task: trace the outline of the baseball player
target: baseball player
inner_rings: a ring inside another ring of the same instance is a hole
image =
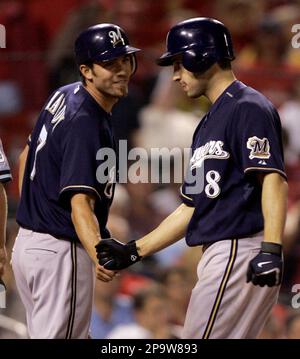
[[[100,238],[106,238],[110,236],[106,226],[110,206],[113,199],[116,168],[112,165],[105,179],[97,177],[97,169],[103,162],[96,155],[101,148],[116,149],[111,124],[111,111],[114,104],[121,98],[127,95],[129,79],[136,69],[136,60],[135,53],[140,50],[131,46],[123,29],[113,24],[101,24],[88,28],[79,35],[75,43],[75,55],[82,81],[60,88],[51,95],[40,114],[29,141],[21,156],[20,174],[22,191],[16,218],[20,228],[13,250],[12,263],[18,289],[26,310],[29,338],[87,338],[92,308],[94,276],[92,271],[95,264],[96,278],[109,282],[115,275],[114,271],[106,270],[98,264],[95,247]]]
[[[283,270],[282,247],[281,243],[286,214],[287,186],[283,160],[280,119],[273,105],[261,94],[237,80],[230,67],[234,56],[230,32],[221,22],[209,18],[194,18],[179,23],[170,29],[167,38],[167,52],[157,60],[160,66],[174,66],[173,80],[179,83],[190,99],[205,95],[213,104],[196,129],[192,145],[192,154],[186,179],[181,188],[182,205],[149,234],[138,240],[124,245],[113,239],[102,240],[97,246],[99,262],[107,269],[119,270],[174,243],[184,236],[189,246],[203,245],[203,254],[197,269],[198,281],[192,292],[183,330],[183,338],[256,338],[262,328],[277,298]],[[189,178],[200,179],[196,176],[202,176],[204,186],[195,185]]]
[[[6,193],[5,189],[3,185],[6,182],[10,181],[12,178],[9,167],[3,148],[2,143],[0,138],[0,282],[4,272],[7,256],[5,245],[6,231],[7,209],[7,200]]]

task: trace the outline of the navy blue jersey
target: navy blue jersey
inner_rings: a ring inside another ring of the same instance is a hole
[[[187,244],[192,246],[210,243],[224,239],[243,238],[263,230],[263,220],[261,204],[261,185],[255,173],[260,172],[277,172],[286,178],[284,167],[280,119],[276,110],[270,102],[260,93],[238,81],[234,81],[221,95],[198,125],[194,134],[192,146],[192,156],[189,164],[188,175],[181,189],[181,196],[184,203],[190,206],[194,206],[195,210],[187,229],[186,238]],[[197,190],[192,180],[201,177]]]
[[[0,138],[0,182],[4,183],[10,181],[12,178],[8,162],[4,152],[1,140]]]
[[[70,195],[76,193],[93,193],[96,199],[95,208],[95,214],[99,222],[101,237],[106,239],[109,235],[106,225],[109,209],[113,198],[114,188],[114,180],[109,178],[109,174],[106,182],[97,180],[96,174],[98,167],[103,161],[97,159],[97,152],[103,148],[112,148],[115,152],[115,145],[111,127],[110,115],[106,113],[80,83],[75,83],[59,89],[52,95],[41,112],[30,139],[28,156],[25,169],[21,198],[17,214],[17,222],[23,227],[37,232],[48,233],[58,238],[78,240],[71,218]],[[112,166],[110,174],[114,172]]]

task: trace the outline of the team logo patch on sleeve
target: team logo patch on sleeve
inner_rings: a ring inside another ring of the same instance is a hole
[[[270,153],[270,146],[269,141],[266,137],[261,139],[255,136],[252,137],[248,138],[247,143],[247,148],[252,151],[250,151],[249,158],[252,159],[256,158],[261,159],[266,159],[270,158],[271,154]]]

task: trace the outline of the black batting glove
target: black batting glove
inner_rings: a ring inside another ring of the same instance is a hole
[[[283,267],[282,246],[279,244],[267,242],[262,242],[261,249],[260,251],[249,263],[247,274],[247,283],[251,281],[254,285],[258,285],[262,287],[266,285],[270,287],[276,286],[280,285],[282,281]]]
[[[113,238],[109,238],[101,240],[95,247],[97,252],[97,257],[100,265],[109,270],[119,270],[124,269],[137,262],[143,258],[138,254],[135,241],[131,241],[126,244],[120,242]]]

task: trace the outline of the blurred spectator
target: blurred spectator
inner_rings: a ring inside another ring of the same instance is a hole
[[[287,219],[284,234],[284,248],[285,264],[283,282],[281,289],[281,291],[289,294],[290,290],[294,283],[300,283],[300,264],[299,260],[300,256],[300,200],[289,209],[287,215]]]
[[[91,322],[91,335],[93,339],[104,339],[116,326],[121,324],[130,323],[134,321],[132,310],[132,303],[129,297],[119,293],[120,283],[121,277],[119,276],[112,281],[107,283],[106,282],[96,281],[95,285],[94,300]]]
[[[140,183],[142,182],[133,183],[129,181],[126,186],[128,192],[131,199],[131,205],[129,211],[129,216],[130,226],[132,231],[131,234],[133,240],[139,238],[153,229],[158,225],[161,219],[157,212],[154,210],[153,205],[150,200],[150,196],[158,185],[149,182],[147,183]],[[147,164],[141,164],[142,168],[141,170],[145,173]]]
[[[189,284],[190,282],[192,287],[194,287],[198,279],[197,274],[197,268],[200,260],[202,256],[202,246],[197,246],[199,247],[186,247],[179,259],[177,264],[183,267],[185,270],[189,279]]]
[[[213,8],[214,4],[215,3],[210,0],[195,1],[193,0],[181,0],[177,1],[170,1],[170,7],[180,6],[181,8],[188,9],[192,10],[200,16],[213,17]],[[189,19],[189,16],[185,17]]]
[[[169,339],[174,338],[174,334],[172,332],[172,327],[169,321],[169,304],[163,290],[159,286],[154,286],[140,291],[133,296],[133,302],[135,321],[134,323],[125,325],[119,325],[107,335],[107,339]]]
[[[38,22],[31,17],[25,2],[18,0],[2,0],[0,4],[0,23],[6,27],[7,44],[6,49],[1,49],[0,68],[0,83],[2,87],[2,102],[9,97],[9,101],[1,112],[17,112],[24,108],[27,110],[40,107],[47,93],[47,82],[45,62],[43,55],[47,42],[47,38],[43,24]],[[16,106],[16,108],[9,107],[13,102]],[[6,87],[5,94],[5,98],[3,92],[3,86]]]
[[[159,92],[153,95],[151,103],[147,106],[143,108],[139,115],[141,127],[135,138],[135,145],[145,148],[149,151],[153,148],[161,148],[165,147],[170,149],[175,148],[179,148],[182,150],[190,147],[193,133],[199,121],[199,117],[191,113],[177,107],[178,104],[182,96],[178,95],[178,91],[179,86],[171,84],[171,73],[169,72],[162,71],[159,79],[154,91]],[[173,90],[167,95],[168,89],[169,88]],[[161,84],[162,88],[157,88]]]
[[[292,165],[300,161],[300,140],[299,142],[300,134],[300,121],[299,117],[300,111],[300,72],[299,76],[294,79],[293,90],[292,94],[290,99],[283,104],[279,109],[279,113],[281,118],[282,123],[282,127],[286,130],[288,138],[288,142],[285,151],[285,159],[287,164]]]
[[[110,214],[107,224],[107,226],[111,234],[111,236],[115,238],[124,243],[128,242],[130,238],[130,230],[129,225],[126,219],[122,216],[114,214]]]
[[[180,191],[180,184],[174,183],[174,179],[172,175],[175,170],[171,164],[170,169],[171,174],[170,179],[171,184],[165,184],[155,190],[149,197],[151,204],[153,207],[154,211],[158,214],[161,219],[165,218],[169,215],[181,204],[179,195]],[[154,257],[157,261],[157,263],[161,269],[172,266],[173,265],[177,265],[180,259],[187,247],[183,237],[182,240],[178,241],[170,246],[154,254]],[[162,173],[167,172],[163,167],[161,170]],[[182,173],[179,174],[183,175]]]
[[[294,312],[287,320],[286,327],[286,331],[287,339],[300,339],[300,312]]]
[[[137,269],[135,273],[132,268],[130,268],[125,271],[122,271],[121,281],[119,291],[120,294],[131,297],[139,291],[149,287],[155,283],[156,283],[156,279],[153,279],[149,277],[147,277],[142,274],[141,275]]]
[[[282,328],[281,324],[277,317],[275,315],[271,315],[273,316],[270,316],[265,325],[262,331],[258,337],[257,339],[283,339],[284,337],[284,328]]]
[[[256,35],[255,40],[243,49],[240,53],[235,64],[237,76],[242,81],[260,91],[266,96],[278,107],[282,105],[289,98],[294,86],[295,77],[300,75],[299,69],[285,62],[287,49],[290,43],[287,43],[283,34],[283,30],[280,23],[270,17],[265,17],[259,24]]]
[[[127,97],[122,99],[117,103],[113,109],[112,114],[112,124],[115,138],[117,143],[117,148],[119,145],[119,140],[127,140],[127,145],[128,151],[133,147],[132,138],[134,134],[139,128],[138,113],[142,105],[146,100],[140,96],[138,89],[132,85],[129,88],[129,93]]]
[[[274,66],[282,64],[284,57],[287,44],[286,44],[284,36],[282,27],[279,22],[267,16],[259,23],[256,30],[257,34],[255,41],[246,46],[239,54],[239,58],[238,60],[241,65],[249,65],[258,64],[261,66],[265,66],[267,70],[269,66]],[[278,41],[273,41],[276,39]]]
[[[7,115],[11,115],[20,112],[23,106],[22,99],[23,99],[21,91],[19,86],[15,81],[7,80],[0,80],[0,116]]]
[[[74,42],[78,34],[85,29],[89,27],[105,21],[105,15],[102,7],[99,1],[92,0],[94,1],[89,1],[85,4],[76,8],[68,14],[66,20],[53,40],[48,53],[48,64],[50,71],[50,86],[52,90],[65,84],[79,80],[79,76],[77,68],[75,64],[74,55]]]
[[[289,64],[291,66],[295,67],[300,68],[300,53],[299,49],[296,49],[291,46],[292,37],[296,34],[291,32],[292,28],[294,24],[300,24],[300,3],[293,2],[295,3],[288,3],[274,8],[270,13],[270,17],[280,24],[285,43],[289,45],[287,48],[285,59],[285,63]]]
[[[117,183],[115,187],[114,200],[111,206],[110,210],[110,214],[114,214],[116,215],[123,216],[128,219],[128,212],[131,200],[127,190],[125,186]]]
[[[238,52],[255,38],[257,34],[256,33],[258,23],[263,19],[266,2],[259,0],[254,0],[250,1],[246,0],[216,0],[214,3],[213,16],[224,23],[230,30],[235,46],[235,51]]]
[[[171,323],[178,325],[182,327],[184,323],[186,312],[192,289],[192,284],[189,277],[187,271],[183,268],[178,266],[176,267],[170,267],[164,270],[161,275],[160,280],[164,287],[168,298],[169,304],[170,319]]]

